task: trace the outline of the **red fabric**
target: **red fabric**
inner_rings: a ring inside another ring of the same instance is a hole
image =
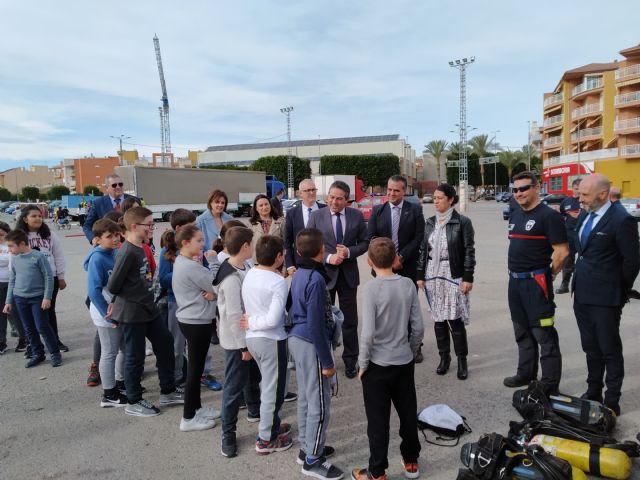
[[[151,270],[152,276],[155,275],[156,267],[155,258],[154,260],[153,252],[151,248],[148,244],[144,243],[143,244],[142,246],[145,253]]]
[[[542,289],[546,299],[548,300],[549,299],[547,282],[545,273],[542,273],[534,275],[534,279]]]
[[[544,240],[548,237],[544,236],[536,236],[521,234],[509,234],[508,238],[527,239],[533,239]]]

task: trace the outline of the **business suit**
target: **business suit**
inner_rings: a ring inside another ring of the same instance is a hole
[[[91,206],[89,209],[86,219],[82,228],[87,239],[91,242],[93,238],[92,227],[95,222],[114,209],[110,195],[104,195],[98,198],[93,201]],[[121,204],[125,199],[130,197],[137,198],[125,193],[121,199]]]
[[[586,396],[598,401],[602,398],[603,379],[606,371],[605,381],[607,388],[603,402],[615,410],[619,408],[619,401],[624,374],[624,363],[619,328],[622,308],[628,300],[628,293],[631,289],[640,269],[638,229],[636,220],[620,208],[612,204],[597,222],[583,244],[580,235],[581,230],[590,215],[585,212],[581,213],[576,226],[577,240],[577,258],[572,285],[574,296],[574,311],[580,332],[582,347],[586,355],[588,371],[587,381],[588,387]]]
[[[416,279],[416,268],[420,246],[424,235],[425,220],[420,206],[404,200],[402,205],[398,230],[398,253],[402,258],[403,268],[395,272],[400,275],[409,278],[415,283]],[[376,237],[384,237],[392,239],[392,220],[391,203],[387,202],[382,205],[375,206],[369,220],[367,229],[369,242]]]
[[[359,274],[357,258],[366,252],[369,244],[366,225],[362,213],[354,208],[346,207],[343,211],[345,224],[342,244],[349,248],[349,258],[345,259],[340,265],[332,265],[327,263],[328,256],[337,252],[337,243],[332,220],[332,213],[330,208],[323,208],[311,213],[308,223],[306,228],[315,228],[321,231],[323,235],[325,252],[325,266],[329,280],[327,284],[333,302],[338,294],[340,307],[344,315],[344,322],[342,327],[344,348],[342,357],[347,371],[353,371],[356,367],[357,358],[359,353],[357,330],[358,321],[357,302],[357,288],[359,284]]]
[[[284,233],[285,255],[285,262],[286,268],[295,267],[297,268],[300,262],[301,258],[296,252],[295,241],[297,235],[301,230],[305,228],[303,212],[303,209],[308,208],[299,200],[287,213],[285,221]],[[326,207],[326,205],[320,202],[316,202],[318,209]]]

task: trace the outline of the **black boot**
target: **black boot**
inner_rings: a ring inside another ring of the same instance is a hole
[[[449,368],[451,360],[450,351],[450,346],[449,327],[446,322],[435,322],[434,325],[435,336],[441,360],[436,370],[437,375],[442,375],[446,374]]]
[[[462,380],[466,380],[468,376],[467,360],[467,356],[458,356],[458,364],[457,375],[458,379]]]
[[[457,375],[459,379],[464,380],[468,377],[467,361],[468,349],[466,328],[463,321],[459,319],[448,321],[451,328],[451,334],[453,339],[454,349],[458,359],[458,368]]]
[[[569,293],[569,286],[571,277],[571,273],[567,274],[563,272],[563,275],[561,284],[555,291],[556,294],[562,294]]]

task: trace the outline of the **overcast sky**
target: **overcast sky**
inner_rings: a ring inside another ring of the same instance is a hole
[[[303,139],[399,133],[407,138],[419,154],[431,139],[455,140],[459,111],[459,73],[447,64],[452,59],[475,56],[477,61],[468,69],[468,124],[484,134],[499,129],[498,140],[504,146],[519,147],[527,142],[527,120],[542,120],[542,93],[553,89],[564,71],[592,62],[620,60],[619,51],[639,43],[637,1],[524,2],[505,0],[485,2],[405,1],[199,1],[23,2],[0,0],[0,169],[29,164],[56,163],[63,158],[117,154],[117,141],[108,137],[123,134],[131,137],[127,149],[137,148],[142,155],[160,150],[159,109],[161,94],[153,42],[155,32],[159,36],[170,105],[173,152],[180,154],[214,145],[286,139],[286,122],[279,109],[292,104],[292,139]]]

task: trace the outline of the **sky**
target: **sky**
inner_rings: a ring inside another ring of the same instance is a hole
[[[141,155],[160,151],[160,119],[161,91],[153,42],[154,33],[159,36],[170,108],[172,150],[179,156],[214,145],[286,140],[286,120],[279,108],[293,106],[291,120],[293,140],[400,133],[420,153],[431,139],[456,141],[459,116],[459,72],[447,64],[451,60],[474,56],[476,60],[467,70],[467,122],[472,134],[496,132],[499,144],[516,149],[527,143],[528,121],[542,121],[542,93],[552,91],[565,71],[588,63],[621,60],[618,51],[639,44],[637,1],[517,2],[510,0],[475,1],[301,0],[135,1],[87,2],[60,0],[53,2],[0,0],[0,170],[37,164],[55,165],[63,159],[117,154],[118,142],[110,136],[128,135],[124,149],[137,149]]]

